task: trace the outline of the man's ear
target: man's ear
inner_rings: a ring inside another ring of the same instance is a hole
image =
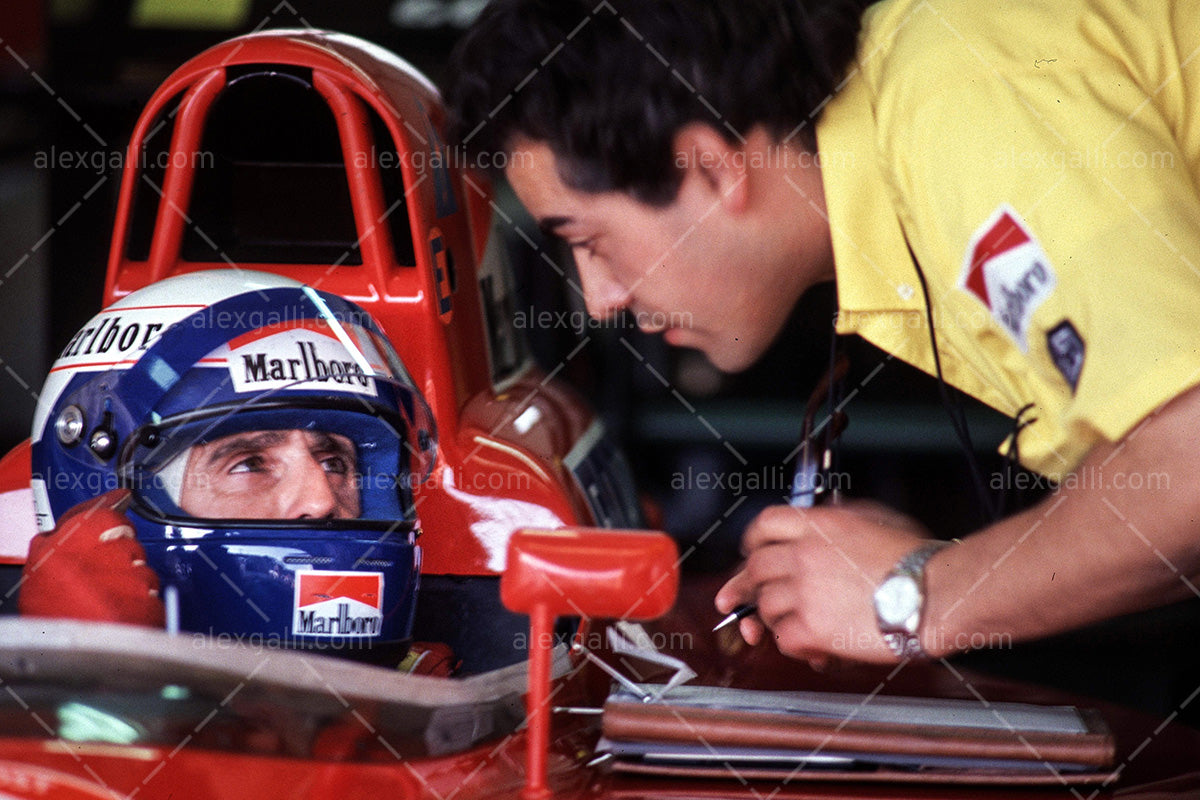
[[[701,178],[719,198],[719,202],[731,213],[739,213],[745,209],[749,199],[747,156],[744,146],[737,142],[731,142],[714,127],[705,123],[693,122],[681,127],[674,137],[674,152],[675,164],[684,174],[684,180],[693,177]]]

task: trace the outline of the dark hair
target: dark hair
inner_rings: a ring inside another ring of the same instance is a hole
[[[868,0],[493,0],[454,50],[448,75],[447,98],[451,114],[451,134],[473,164],[499,167],[517,135],[548,144],[558,159],[564,182],[583,191],[625,190],[644,202],[662,205],[673,200],[681,180],[672,152],[673,137],[682,126],[696,121],[709,123],[733,141],[761,123],[779,140],[795,138],[811,151],[815,149],[814,125],[823,106],[833,95],[855,53],[861,13]]]

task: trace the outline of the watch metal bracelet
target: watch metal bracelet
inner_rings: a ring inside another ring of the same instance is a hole
[[[924,568],[928,561],[937,553],[953,542],[933,540],[922,544],[904,556],[888,574],[883,583],[897,576],[909,577],[916,584],[918,591],[918,603],[907,623],[899,626],[887,624],[877,615],[882,636],[885,642],[896,656],[903,658],[924,657],[926,653],[920,642],[919,634],[922,622],[925,602],[925,581]]]
[[[939,540],[931,540],[919,546],[910,552],[899,561],[894,569],[895,572],[903,572],[923,579],[924,568],[929,559],[938,552],[954,542]]]

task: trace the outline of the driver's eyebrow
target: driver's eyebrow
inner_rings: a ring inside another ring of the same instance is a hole
[[[350,456],[352,459],[355,455],[355,447],[351,442],[343,437],[336,436],[326,431],[316,431],[311,433],[314,438],[310,450],[314,452],[330,452]]]
[[[205,453],[203,461],[206,465],[210,465],[223,459],[231,454],[243,452],[257,452],[281,443],[287,436],[287,431],[271,430],[230,436],[215,443],[216,447],[212,451]]]
[[[558,229],[573,222],[573,218],[566,216],[551,216],[539,219],[537,222],[539,228],[546,236],[559,236]]]

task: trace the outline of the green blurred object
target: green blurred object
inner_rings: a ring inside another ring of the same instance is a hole
[[[132,7],[130,22],[133,28],[172,29],[202,29],[213,30],[236,29],[243,26],[251,9],[251,0],[135,0]]]
[[[67,702],[58,709],[59,737],[67,742],[100,742],[125,745],[137,742],[143,733],[137,726],[106,711],[78,702]]]

